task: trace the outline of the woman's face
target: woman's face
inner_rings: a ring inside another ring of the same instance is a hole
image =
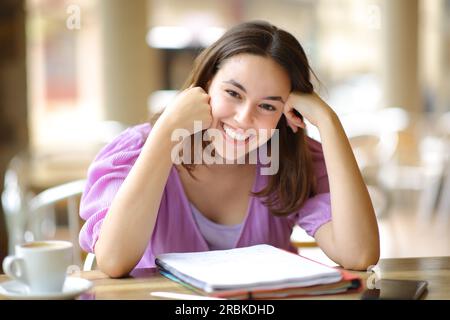
[[[235,160],[256,149],[267,141],[272,135],[283,112],[283,108],[290,92],[290,79],[287,73],[283,68],[270,58],[249,54],[239,54],[228,59],[224,62],[210,83],[208,91],[212,110],[213,121],[211,127],[216,134],[213,143],[216,152],[223,158],[229,160]]]

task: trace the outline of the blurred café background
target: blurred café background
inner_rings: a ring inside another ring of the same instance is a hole
[[[197,54],[221,35],[228,27],[243,21],[258,19],[266,20],[293,33],[302,44],[319,79],[315,88],[340,116],[371,194],[380,226],[382,258],[397,257],[450,255],[450,176],[449,172],[450,106],[450,0],[132,0],[1,0],[0,5],[0,188],[2,204],[0,208],[0,259],[14,251],[14,245],[21,242],[45,238],[69,239],[77,243],[77,234],[82,222],[77,216],[77,208],[88,166],[102,146],[129,126],[147,121],[152,114],[161,110],[183,83]],[[320,257],[320,249],[297,228],[292,237],[300,251]],[[318,132],[309,125],[309,134],[319,140]],[[76,252],[76,263],[81,264],[84,255]]]

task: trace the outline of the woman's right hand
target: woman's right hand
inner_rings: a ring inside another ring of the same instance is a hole
[[[190,87],[179,93],[170,104],[166,107],[159,120],[163,120],[166,125],[170,126],[173,130],[178,129],[187,129],[191,134],[195,134],[197,132],[209,128],[212,122],[212,116],[211,107],[209,103],[211,97],[200,87]],[[201,121],[201,130],[200,130],[200,126],[194,126],[194,121]]]

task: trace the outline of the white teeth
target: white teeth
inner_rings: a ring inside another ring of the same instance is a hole
[[[243,141],[247,139],[250,135],[246,134],[241,134],[237,132],[231,128],[227,126],[224,123],[223,127],[227,135],[233,139],[237,140],[238,141]]]

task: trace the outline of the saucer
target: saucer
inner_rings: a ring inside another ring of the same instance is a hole
[[[54,300],[67,299],[73,299],[84,292],[92,288],[92,282],[88,280],[82,278],[72,277],[67,277],[65,281],[64,286],[62,292],[48,293],[32,293],[28,292],[28,288],[22,283],[18,281],[14,280],[4,282],[0,283],[0,294],[10,299],[25,299],[29,300],[46,299]]]

